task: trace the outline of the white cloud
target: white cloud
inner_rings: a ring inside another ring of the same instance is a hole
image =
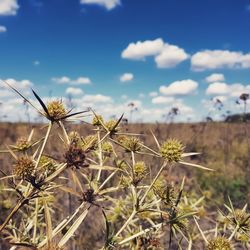
[[[156,98],[155,96],[152,100],[152,103],[155,104],[166,104],[173,103],[175,100],[176,99],[172,97],[158,96]]]
[[[104,7],[108,10],[110,10],[121,4],[120,0],[80,0],[80,3],[83,4],[94,4],[99,5]]]
[[[135,43],[130,43],[124,51],[123,49],[121,56],[126,59],[135,60],[144,60],[149,56],[154,56],[156,64],[158,68],[169,68],[174,67],[178,64],[187,59],[189,56],[184,50],[184,49],[177,47],[179,46],[169,44],[164,42],[162,38],[160,38],[153,40],[139,41]]]
[[[0,15],[16,15],[17,11],[19,7],[18,2],[17,4],[17,0],[1,0],[0,3]]]
[[[237,52],[225,50],[206,50],[195,53],[192,57],[191,60],[191,65],[193,70],[197,71],[201,71],[213,69],[225,68],[229,68],[233,69],[238,68],[250,68],[250,53],[244,54],[241,52]]]
[[[151,97],[155,97],[159,94],[157,92],[153,91],[149,93],[149,96]]]
[[[197,82],[190,79],[185,80],[177,81],[173,82],[167,86],[161,86],[159,89],[160,93],[161,93],[165,95],[186,95],[194,93],[194,91],[198,88],[198,84]]]
[[[133,80],[134,76],[132,73],[125,73],[120,77],[120,81],[123,82],[127,82]]]
[[[63,77],[56,78],[52,78],[52,82],[53,81],[58,84],[63,84],[78,85],[82,85],[91,84],[91,80],[87,77],[79,77],[76,79],[72,79],[66,76],[61,76]]]
[[[89,103],[106,103],[111,102],[113,101],[111,97],[110,96],[106,96],[101,94],[98,94],[94,95],[85,95],[80,99],[84,102]]]
[[[130,43],[126,49],[121,53],[122,58],[134,60],[145,60],[145,57],[150,56],[154,56],[160,53],[164,47],[164,43],[162,39],[160,38],[153,40],[139,41],[135,43]]]
[[[71,87],[67,88],[65,93],[69,95],[70,95],[74,96],[83,94],[83,93],[82,89],[78,88]]]
[[[240,83],[228,84],[226,83],[216,82],[210,84],[207,89],[206,92],[207,95],[225,95],[231,97],[238,97],[243,93],[250,93],[250,85],[244,85]]]
[[[4,26],[0,25],[0,33],[3,33],[7,31],[7,28]]]
[[[222,82],[226,79],[225,78],[223,74],[215,73],[213,74],[212,74],[205,78],[206,82],[210,83],[215,82]]]
[[[178,46],[166,44],[165,45],[163,49],[160,54],[155,57],[155,61],[157,65],[158,68],[170,68],[174,67],[183,61],[187,59],[188,59],[189,55],[184,51],[184,49],[178,47]]]

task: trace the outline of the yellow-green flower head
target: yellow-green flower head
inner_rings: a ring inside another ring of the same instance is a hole
[[[217,237],[217,238],[210,240],[206,248],[206,250],[233,250],[233,248],[229,240],[223,237]]]
[[[135,174],[139,176],[147,174],[146,173],[147,168],[144,162],[142,161],[138,161],[140,162],[136,162],[134,166],[134,170]]]
[[[32,176],[32,174],[35,168],[35,165],[33,159],[27,156],[22,156],[18,158],[14,166],[14,170],[13,173],[17,176],[23,178],[21,179],[26,179]]]
[[[22,137],[18,139],[16,143],[15,148],[19,151],[25,151],[31,147],[31,143],[29,142],[27,138],[23,137]]]
[[[245,231],[250,231],[250,214],[245,211],[240,209],[236,209],[234,213],[230,213],[228,217],[226,217],[230,220],[228,221],[234,225],[232,226],[238,225],[240,229],[241,229]]]
[[[109,142],[105,142],[103,143],[102,144],[102,150],[104,153],[111,154],[113,151],[113,147],[111,143]]]
[[[118,130],[118,127],[115,127],[117,123],[117,120],[112,119],[110,120],[105,123],[105,127],[106,127],[108,131],[113,132],[113,133],[118,132],[119,128]]]
[[[122,145],[123,146],[124,146],[127,152],[136,152],[140,151],[142,147],[141,145],[141,141],[136,137],[121,136],[118,140],[119,140],[119,141]]]
[[[92,123],[94,126],[98,126],[103,125],[100,123],[104,123],[104,120],[102,116],[100,115],[95,115],[93,118]]]
[[[183,151],[184,148],[182,144],[177,140],[173,139],[170,139],[163,143],[163,144],[160,149],[160,153],[163,158],[169,162],[176,162],[180,161]]]
[[[47,109],[50,116],[52,118],[55,120],[59,120],[68,114],[67,113],[67,112],[61,100],[56,100],[49,102],[47,105]]]

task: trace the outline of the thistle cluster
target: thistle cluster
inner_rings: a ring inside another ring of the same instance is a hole
[[[52,117],[53,119],[54,120],[59,120],[61,119],[67,115],[67,112],[62,101],[60,100],[53,100],[55,101],[48,102],[47,107],[48,113],[51,119]]]
[[[206,250],[233,250],[233,248],[229,240],[223,237],[218,237],[216,238],[215,238],[209,241],[207,245]]]

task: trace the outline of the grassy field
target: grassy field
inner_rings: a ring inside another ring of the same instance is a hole
[[[185,193],[188,193],[190,197],[205,197],[205,203],[202,205],[208,214],[219,208],[223,209],[223,204],[228,202],[228,195],[235,206],[240,208],[250,200],[249,189],[250,178],[249,173],[250,165],[249,161],[250,143],[248,133],[250,128],[249,124],[241,123],[218,123],[212,122],[208,123],[184,124],[136,124],[122,125],[120,129],[124,132],[132,132],[140,135],[140,140],[149,147],[156,150],[156,145],[152,132],[161,144],[168,138],[174,138],[180,140],[185,146],[185,152],[198,152],[202,154],[190,157],[190,162],[197,163],[217,171],[211,172],[202,171],[186,166],[177,166],[172,169],[171,177],[163,174],[164,178],[170,178],[172,182],[178,184],[184,175],[186,178]],[[74,238],[74,245],[70,245],[70,249],[99,249],[103,240],[103,222],[98,219],[98,215],[101,216],[100,210],[96,207],[93,214],[88,216],[84,226],[78,230]],[[46,129],[45,125],[29,124],[0,123],[0,148],[5,150],[7,145],[13,145],[21,137],[27,137],[33,128],[34,132],[33,140],[35,141],[45,134]],[[54,206],[58,208],[53,215],[53,220],[61,219],[67,214],[74,211],[77,200],[70,192],[67,196],[59,195],[54,201]],[[58,130],[56,125],[52,131],[45,149],[45,155],[52,155],[58,161],[63,161],[65,150],[58,139]],[[0,189],[0,222],[2,222],[17,201],[12,196]],[[93,133],[93,127],[83,124],[72,125],[66,124],[65,126],[67,131],[77,130],[83,138],[86,136]],[[5,173],[12,174],[12,162],[10,155],[1,153],[0,156],[0,162],[1,170]],[[155,159],[146,155],[139,155],[137,160],[142,160],[147,163],[150,169],[150,176],[154,176],[158,168],[158,164]],[[7,249],[7,243],[0,239],[0,249]],[[75,184],[69,182],[69,188]],[[126,157],[126,153],[121,152],[122,156]],[[103,179],[107,178],[104,174]]]

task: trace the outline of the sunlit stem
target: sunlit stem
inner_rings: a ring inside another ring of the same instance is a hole
[[[65,128],[64,123],[63,125],[62,121],[59,121],[59,124],[62,129],[63,133],[68,145],[70,144],[70,140]]]
[[[142,204],[145,199],[152,188],[159,177],[163,170],[167,165],[167,162],[164,162],[157,174],[154,179],[151,183],[147,190],[146,191],[143,196],[140,200],[140,204]]]
[[[98,139],[98,151],[99,163],[102,168],[103,165],[103,159],[102,150],[102,146],[100,136],[100,130],[99,128],[97,133]],[[101,176],[102,169],[101,168],[98,172],[97,178],[97,182],[100,180]]]
[[[232,233],[228,239],[230,242],[238,230],[239,229],[239,225],[237,225]]]

